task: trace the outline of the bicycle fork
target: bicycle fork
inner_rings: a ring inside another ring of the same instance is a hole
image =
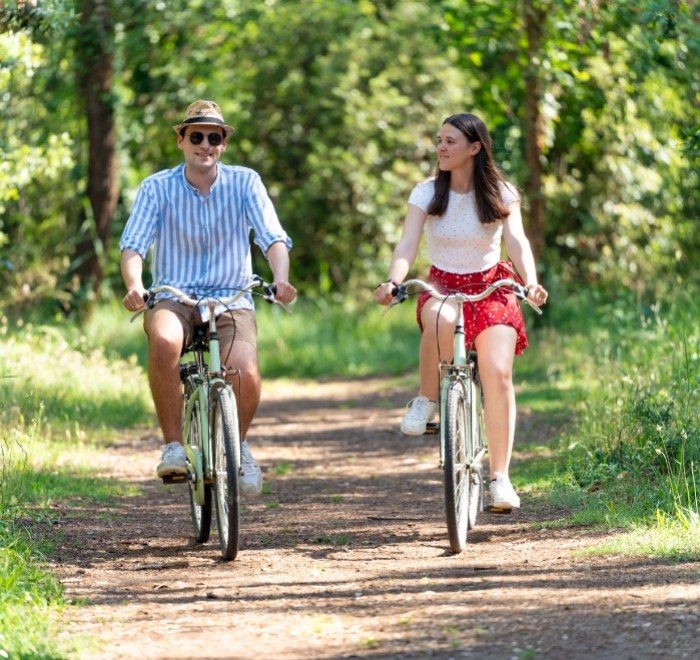
[[[441,362],[440,367],[440,383],[441,381],[439,406],[440,418],[440,445],[439,468],[443,469],[444,465],[445,445],[445,438],[446,434],[444,421],[446,417],[447,393],[451,384],[457,382],[465,383],[465,371],[467,364],[463,310],[463,301],[457,301],[457,316],[454,334],[454,341],[453,354],[451,363]],[[470,388],[466,387],[464,392],[467,405],[470,405]]]

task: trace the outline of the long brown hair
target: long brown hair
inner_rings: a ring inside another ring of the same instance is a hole
[[[467,113],[460,113],[444,119],[443,125],[449,123],[463,133],[469,142],[481,142],[481,148],[475,156],[474,167],[474,189],[479,220],[484,225],[506,218],[509,213],[508,208],[502,201],[501,183],[508,183],[494,162],[492,155],[492,141],[484,122],[477,116]],[[442,171],[438,165],[436,169],[435,192],[427,211],[428,215],[443,216],[448,207],[451,177],[450,171]]]

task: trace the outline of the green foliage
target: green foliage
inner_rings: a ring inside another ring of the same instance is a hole
[[[27,517],[27,486],[31,483],[26,448],[17,440],[3,436],[0,440],[0,452],[2,459],[0,466],[0,657],[58,657],[59,648],[56,642],[55,625],[50,622],[55,617],[63,604],[61,584],[41,566],[42,558],[39,549],[41,541],[33,538],[26,523],[19,522]],[[31,433],[23,439],[28,444],[33,438]]]
[[[221,60],[237,91],[226,108],[238,129],[231,147],[236,156],[262,173],[280,214],[294,241],[294,276],[313,292],[355,291],[358,296],[366,291],[367,283],[384,276],[390,251],[396,241],[410,188],[430,171],[433,165],[423,161],[432,151],[433,136],[447,107],[464,102],[461,79],[441,49],[424,36],[422,28],[431,18],[431,8],[410,1],[386,5],[307,1],[297,2],[237,2],[236,25],[226,40],[232,51]]]
[[[616,2],[604,7],[569,1],[535,0],[477,4],[461,0],[443,2],[445,29],[438,34],[459,49],[460,64],[467,75],[491,81],[475,90],[474,103],[495,129],[494,140],[501,162],[517,183],[526,180],[523,129],[523,71],[533,61],[543,91],[539,103],[543,124],[543,191],[547,209],[543,263],[546,283],[560,277],[569,282],[597,282],[611,290],[621,285],[641,291],[654,288],[656,281],[693,272],[692,257],[698,250],[698,234],[693,229],[700,199],[693,135],[699,130],[695,108],[700,90],[700,76],[694,63],[700,51],[700,23],[696,4],[658,0]],[[532,54],[523,29],[524,12],[536,12],[541,36],[540,50]]]
[[[116,243],[141,178],[182,159],[170,130],[193,97],[215,97],[237,129],[224,159],[258,168],[294,241],[292,277],[309,291],[342,298],[348,291],[369,299],[367,283],[383,277],[392,247],[397,241],[409,189],[434,168],[432,137],[443,116],[464,109],[480,112],[493,131],[497,159],[518,185],[528,180],[524,157],[525,78],[535,76],[541,85],[539,103],[543,124],[543,189],[546,204],[545,249],[540,263],[546,283],[594,281],[611,290],[621,284],[640,292],[693,272],[692,256],[700,248],[693,222],[699,207],[696,106],[700,87],[697,60],[700,38],[697,4],[664,0],[629,0],[605,5],[547,0],[471,3],[464,0],[374,2],[226,0],[222,2],[126,0],[108,4],[115,33],[104,35],[114,53],[114,82],[110,104],[116,111],[123,194],[105,250],[106,296],[121,290]],[[14,309],[50,304],[58,311],[83,294],[81,284],[66,277],[76,268],[76,245],[93,231],[85,197],[86,130],[75,55],[89,47],[90,25],[79,23],[77,2],[5,3],[0,18],[0,106],[5,130],[0,138],[0,273],[6,304]],[[525,31],[525,12],[540,16],[538,51],[533,53]],[[265,271],[259,254],[255,270]]]
[[[387,316],[382,316],[378,305],[365,309],[348,311],[339,306],[316,305],[308,302],[294,306],[292,316],[287,316],[278,308],[258,307],[259,349],[261,369],[264,376],[297,378],[362,376],[378,374],[399,375],[417,366],[419,331],[415,321],[415,306],[410,303],[394,309]]]
[[[570,474],[576,486],[590,493],[593,505],[613,525],[631,517],[652,524],[659,514],[690,527],[699,524],[700,404],[700,339],[697,322],[699,310],[697,301],[679,294],[678,300],[650,309],[611,307],[604,309],[605,323],[592,319],[588,322],[601,324],[586,335],[587,354],[580,354],[578,370],[586,374],[589,390],[568,438],[566,449],[569,458]],[[669,353],[673,345],[678,349]]]
[[[116,429],[144,423],[150,416],[152,409],[147,385],[135,358],[122,361],[109,361],[100,346],[90,347],[86,337],[68,323],[58,329],[45,325],[23,324],[19,327],[12,325],[5,316],[0,322],[0,397],[5,405],[0,411],[0,420],[5,428],[25,428],[30,419],[43,419],[45,433],[77,442],[92,440],[96,433],[108,436]]]

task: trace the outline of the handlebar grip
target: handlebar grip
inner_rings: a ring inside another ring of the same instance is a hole
[[[401,284],[392,287],[392,296],[399,302],[403,302],[407,299],[408,295],[407,290],[405,286]]]
[[[153,295],[149,292],[145,292],[143,295],[143,299],[146,304],[147,309],[153,309],[155,306],[157,301],[156,300],[155,296]]]

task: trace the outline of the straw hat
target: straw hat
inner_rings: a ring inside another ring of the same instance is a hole
[[[183,121],[172,128],[179,134],[184,127],[195,124],[200,125],[213,125],[220,126],[224,131],[226,139],[233,133],[235,129],[224,122],[223,116],[219,105],[212,101],[203,100],[199,100],[190,104],[187,109]]]

